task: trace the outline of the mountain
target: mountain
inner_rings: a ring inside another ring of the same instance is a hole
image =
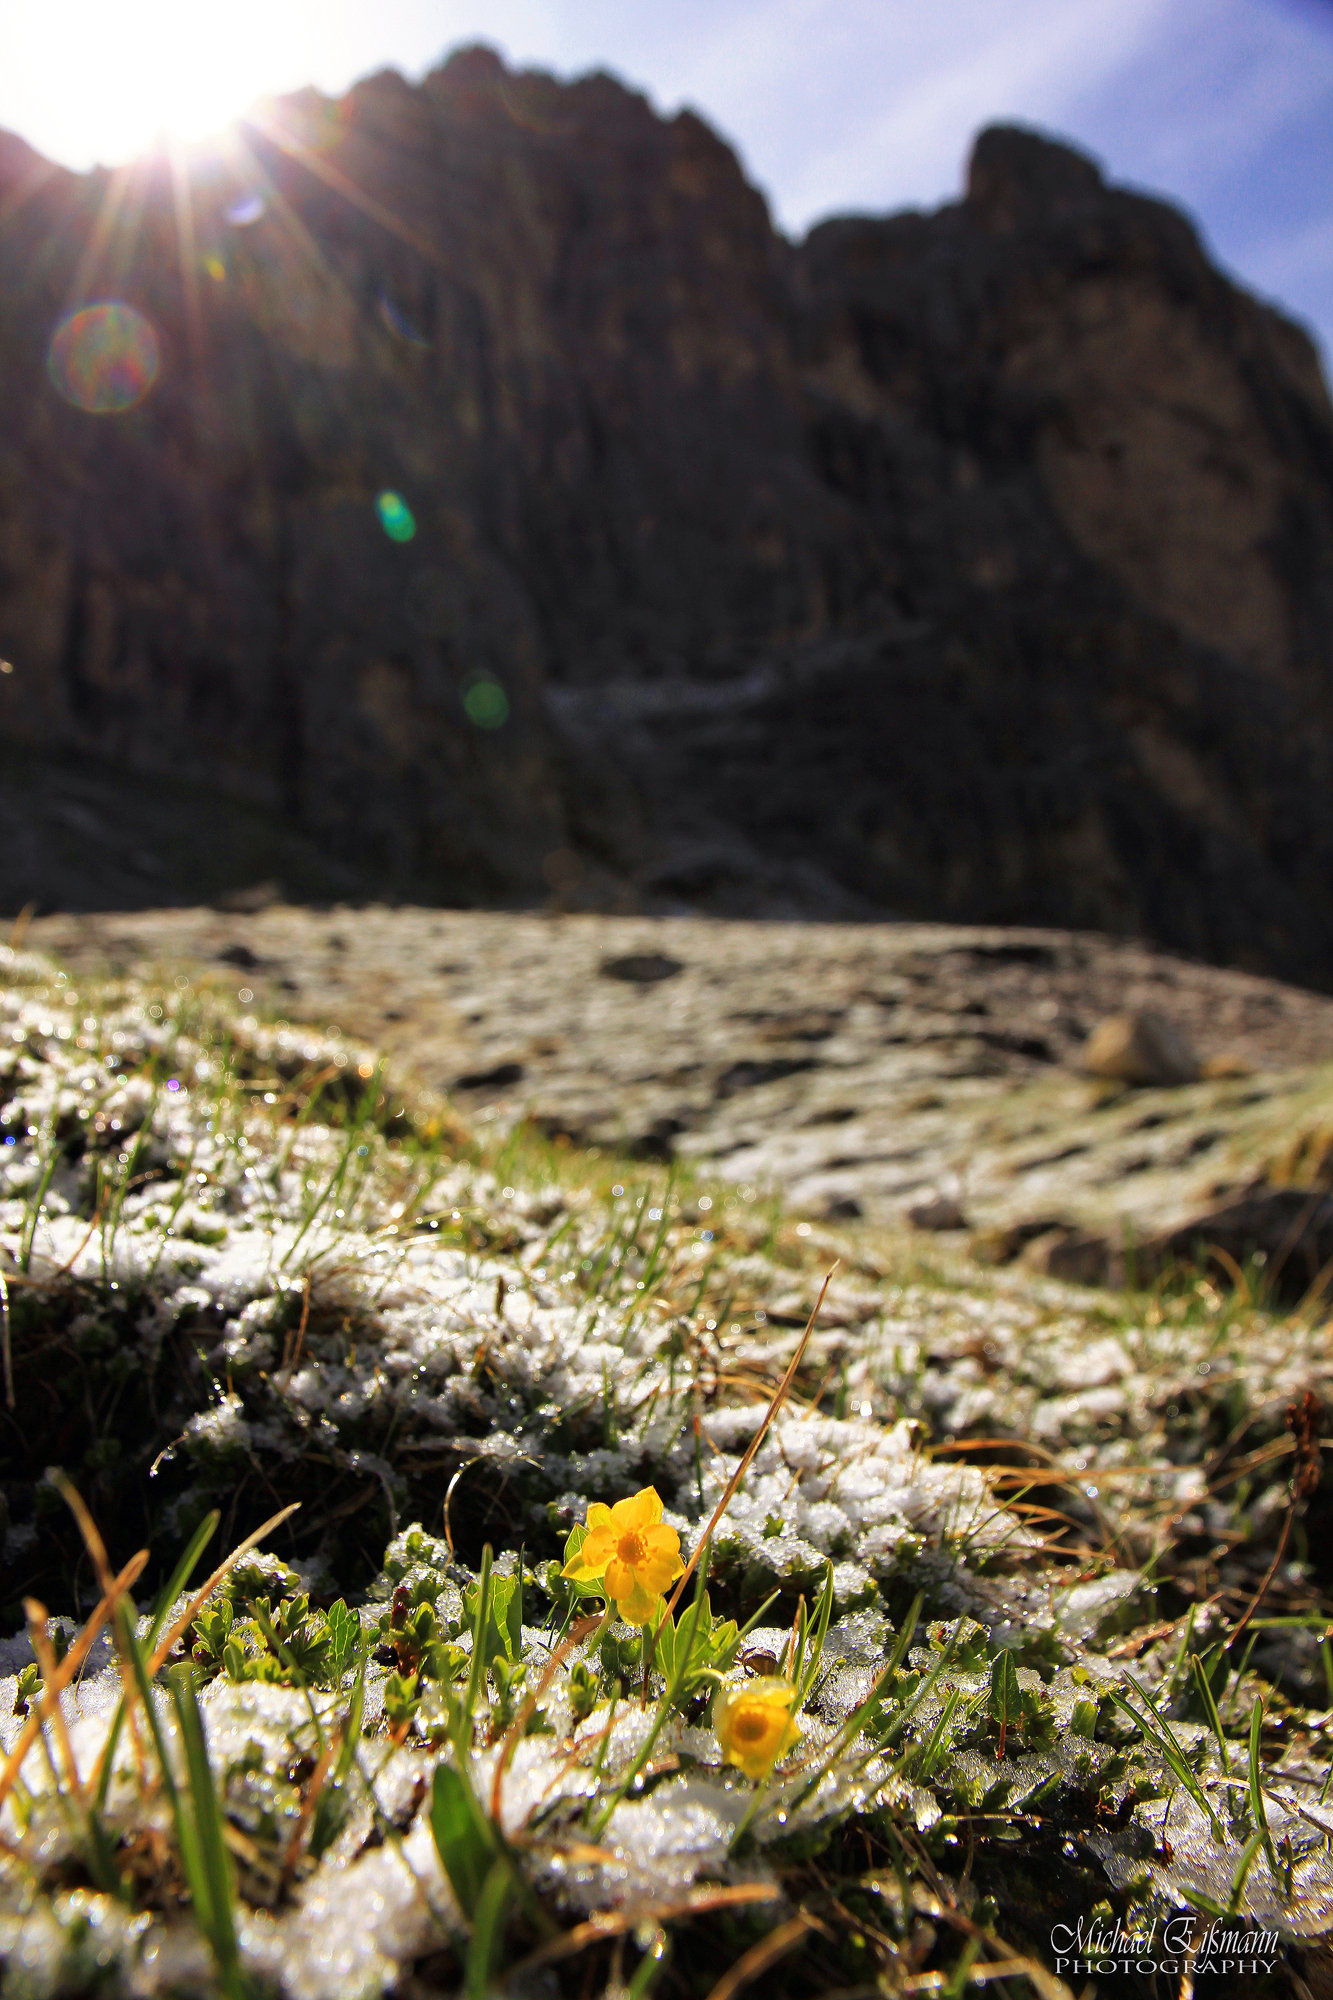
[[[468,48],[414,86],[386,71],[331,102],[311,91],[265,105],[213,153],[75,176],[0,138],[0,657],[0,904],[103,908],[216,898],[276,877],[290,896],[693,907],[735,914],[884,915],[1098,927],[1327,987],[1333,976],[1333,407],[1306,334],[1220,274],[1178,211],[1105,183],[1091,161],[1032,132],[996,127],[977,139],[963,199],[932,214],[837,218],[788,243],[728,147],[692,113],[666,119],[605,74],[564,85]]]

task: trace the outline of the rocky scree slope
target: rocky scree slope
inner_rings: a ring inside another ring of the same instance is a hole
[[[382,1089],[373,1055],[337,1037],[248,1015],[191,976],[104,984],[6,947],[0,1227],[7,1270],[4,1589],[85,1616],[99,1589],[48,1465],[63,1461],[104,1526],[115,1564],[147,1540],[158,1583],[211,1505],[229,1545],[286,1500],[305,1503],[189,1633],[211,1777],[234,1867],[230,1959],[173,1874],[171,1820],[128,1729],[109,1758],[96,1840],[61,1771],[97,1768],[122,1687],[104,1647],[61,1697],[64,1729],[21,1741],[41,1681],[23,1638],[7,1649],[0,1739],[22,1755],[22,1783],[4,1801],[0,1952],[23,1993],[241,1991],[227,1966],[294,2000],[475,1984],[481,1914],[437,1810],[441,1767],[460,1768],[516,1854],[525,1895],[496,1943],[511,1958],[597,1947],[601,1924],[676,1935],[680,1991],[710,1992],[720,1964],[782,1919],[815,1934],[785,1990],[826,1992],[872,1961],[888,1992],[916,1992],[923,1967],[961,1982],[960,1949],[1033,1957],[1016,1990],[1049,1996],[1055,1924],[1224,1910],[1275,1932],[1281,1965],[1321,1965],[1333,1895],[1328,1859],[1327,1492],[1316,1476],[1290,1529],[1288,1405],[1330,1393],[1329,1327],[1230,1301],[1204,1279],[1138,1298],[1097,1300],[1041,1278],[911,1265],[869,1236],[802,1234],[751,1198],[516,1140],[491,1153],[438,1131]],[[626,1700],[640,1665],[624,1627],[551,1664],[562,1591],[549,1565],[589,1503],[655,1484],[688,1547],[723,1492],[835,1253],[841,1256],[805,1369],[717,1532],[713,1606],[770,1617],[719,1670],[735,1693],[782,1665],[799,1602],[827,1593],[829,1633],[803,1700],[801,1745],[757,1792],[726,1765],[706,1701]],[[496,1660],[474,1676],[467,1651],[484,1541],[504,1554]],[[187,1708],[169,1674],[151,1700],[167,1763],[188,1746]],[[1217,1650],[1264,1577],[1266,1614],[1242,1660]],[[724,1897],[761,1899],[754,1929],[705,1918]],[[1242,1778],[1251,1719],[1268,1847]],[[523,1687],[539,1694],[539,1728],[506,1736]],[[1201,1651],[1218,1712],[1196,1705],[1189,1650]]]
[[[1035,1261],[1092,1282],[1115,1275],[1131,1245],[1145,1280],[1161,1261],[1219,1242],[1241,1266],[1257,1251],[1268,1259],[1251,1275],[1298,1300],[1333,1253],[1333,999],[1255,976],[1192,963],[1142,944],[1088,934],[899,924],[761,924],[708,919],[505,914],[369,907],[321,912],[275,904],[248,916],[202,908],[37,919],[28,935],[85,976],[168,963],[232,981],[238,1000],[300,1016],[320,1007],[330,1025],[382,1048],[402,1085],[492,1135],[524,1125],[567,1143],[687,1166],[781,1198],[793,1215],[968,1232],[985,1256]],[[1166,1019],[1194,1051],[1194,1079],[1099,1080],[1084,1069],[1097,1022],[1130,1010]]]
[[[1027,132],[997,128],[978,139],[963,199],[929,215],[837,219],[788,244],[725,144],[691,113],[668,120],[603,74],[564,85],[471,49],[413,85],[383,72],[333,103],[309,92],[271,104],[174,186],[166,158],[77,177],[0,140],[0,628],[5,900],[79,907],[198,899],[279,875],[292,896],[386,893],[435,902],[562,896],[651,907],[924,916],[1091,925],[1322,983],[1333,977],[1328,796],[1333,565],[1333,415],[1305,334],[1221,277],[1178,212],[1105,185],[1089,160]],[[60,401],[44,370],[52,330],[69,306],[120,296],[152,322],[163,365],[138,408],[97,418]],[[463,705],[478,675],[504,688],[504,726],[476,728]],[[405,501],[416,533],[391,541],[375,515],[382,492]]]

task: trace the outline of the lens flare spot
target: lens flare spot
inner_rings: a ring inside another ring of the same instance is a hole
[[[55,389],[74,406],[91,413],[114,413],[129,410],[145,398],[153,387],[160,368],[160,349],[154,329],[145,317],[126,303],[111,301],[80,308],[66,314],[55,330],[48,353],[48,373]]]
[[[233,228],[247,228],[258,222],[266,212],[266,204],[262,195],[255,193],[239,199],[225,211],[225,219]]]
[[[378,302],[379,317],[386,328],[405,344],[419,349],[428,350],[431,344],[418,330],[408,316],[386,291],[380,291]]]
[[[416,522],[411,510],[402,496],[394,491],[387,490],[380,493],[375,502],[376,511],[385,534],[394,542],[403,543],[411,541],[416,533]]]
[[[221,283],[226,279],[226,267],[221,257],[211,252],[203,260],[203,267],[207,275],[216,282]]]
[[[510,704],[502,686],[492,678],[486,677],[473,680],[463,693],[463,707],[470,721],[477,727],[488,730],[498,729],[506,722],[510,711]]]

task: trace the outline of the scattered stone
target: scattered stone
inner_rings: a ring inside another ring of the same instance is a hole
[[[599,969],[602,976],[633,984],[650,985],[675,977],[684,970],[682,962],[660,953],[632,953],[603,961]]]
[[[1144,1011],[1111,1016],[1098,1024],[1088,1038],[1082,1064],[1091,1075],[1135,1086],[1177,1086],[1197,1081],[1201,1073],[1199,1060],[1181,1030],[1159,1013]]]
[[[509,1060],[482,1071],[461,1074],[455,1081],[455,1089],[472,1092],[505,1089],[522,1081],[525,1074],[524,1065],[516,1061]]]
[[[948,1195],[938,1194],[928,1200],[915,1204],[907,1210],[908,1221],[918,1230],[943,1232],[963,1229],[968,1226],[966,1216],[957,1201]]]

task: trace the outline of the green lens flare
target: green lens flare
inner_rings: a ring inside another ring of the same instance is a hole
[[[479,728],[491,730],[500,728],[508,718],[510,706],[504,690],[497,681],[484,677],[473,682],[463,693],[463,706],[470,721]]]
[[[411,541],[416,533],[416,522],[411,510],[402,496],[394,491],[386,490],[378,495],[375,506],[382,527],[386,535],[395,542],[404,543]]]

